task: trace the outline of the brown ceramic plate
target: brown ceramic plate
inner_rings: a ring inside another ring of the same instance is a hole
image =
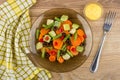
[[[30,46],[31,54],[29,54],[29,57],[34,64],[39,67],[42,67],[54,72],[65,72],[73,70],[77,68],[78,67],[79,67],[85,62],[89,55],[92,47],[92,33],[90,27],[88,23],[80,14],[75,11],[71,9],[61,8],[54,8],[56,9],[52,9],[47,11],[40,15],[38,19],[35,22],[32,27],[30,34]],[[39,56],[35,48],[35,33],[37,28],[41,28],[40,27],[44,22],[45,24],[47,19],[53,19],[56,15],[56,17],[60,17],[62,15],[64,15],[62,14],[68,15],[70,19],[71,20],[73,20],[71,21],[78,24],[82,24],[84,30],[87,36],[86,40],[85,51],[84,50],[83,54],[79,54],[79,55],[72,58],[67,61],[65,61],[65,62],[61,64],[57,62],[51,62],[47,59],[44,59],[40,57],[40,54]]]

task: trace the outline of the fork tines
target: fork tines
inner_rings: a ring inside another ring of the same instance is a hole
[[[110,11],[106,14],[105,24],[104,22],[104,27],[108,32],[109,30],[112,25],[114,19],[116,15],[116,12]]]

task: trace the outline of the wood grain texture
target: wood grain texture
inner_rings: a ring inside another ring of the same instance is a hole
[[[88,21],[91,26],[91,27],[93,34],[93,47],[90,55],[86,62],[80,67],[76,69],[73,71],[65,73],[56,73],[52,72],[53,77],[52,78],[51,80],[120,80],[120,21],[120,0],[37,0],[37,2],[32,8],[31,6],[30,13],[32,21],[32,23],[36,20],[39,15],[45,11],[52,8],[58,8],[58,7],[62,8],[62,7],[66,8],[70,8],[75,10],[81,14],[83,14],[83,10],[86,3],[91,2],[98,2],[102,4],[104,9],[104,12],[102,18],[96,21]],[[114,22],[113,26],[111,30],[108,34],[106,38],[105,43],[103,48],[101,57],[100,62],[99,68],[97,72],[93,74],[94,73],[90,73],[89,68],[93,59],[93,58],[96,53],[98,46],[99,43],[102,36],[102,32],[103,32],[102,28],[103,28],[104,17],[105,12],[109,11],[107,10],[116,10],[117,12],[117,16]],[[6,0],[0,0],[0,4],[5,1]]]

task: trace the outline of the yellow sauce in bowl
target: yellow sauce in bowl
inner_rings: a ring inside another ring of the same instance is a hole
[[[84,9],[84,13],[87,18],[91,20],[98,20],[102,15],[103,9],[101,5],[97,3],[90,3],[86,5]]]

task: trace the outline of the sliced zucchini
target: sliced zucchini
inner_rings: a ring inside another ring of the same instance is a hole
[[[79,28],[79,25],[74,23],[72,24],[72,28],[77,29]]]
[[[84,51],[84,47],[82,46],[77,46],[76,50],[79,52],[83,52]]]
[[[49,43],[51,39],[52,38],[48,35],[46,35],[43,37],[43,41],[48,42]]]
[[[49,25],[53,23],[55,21],[51,19],[47,19],[47,25]]]
[[[62,15],[60,19],[63,21],[69,20],[67,19],[70,18],[66,15]]]
[[[69,60],[70,59],[70,55],[67,53],[62,56],[64,60]]]
[[[63,27],[65,31],[68,30],[70,30],[70,25],[68,24],[63,24]]]
[[[42,48],[43,47],[43,43],[39,42],[36,44],[36,49],[38,50]]]
[[[76,29],[72,28],[70,31],[71,34],[74,34],[76,31]]]
[[[61,22],[57,21],[56,20],[54,26],[58,27],[58,29],[61,25]]]
[[[55,31],[50,31],[49,34],[51,37],[55,37],[56,35]]]

